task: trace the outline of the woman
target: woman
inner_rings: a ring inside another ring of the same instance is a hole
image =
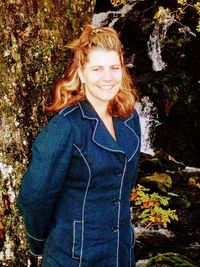
[[[18,202],[24,218],[31,252],[35,255],[42,255],[42,267],[127,267],[134,266],[134,235],[130,221],[130,207],[129,198],[131,190],[136,181],[136,177],[140,144],[140,128],[138,115],[134,108],[137,97],[123,61],[122,46],[115,30],[106,27],[98,29],[90,25],[86,25],[79,39],[72,42],[69,46],[75,53],[66,78],[58,82],[55,89],[55,98],[48,110],[59,110],[59,114],[54,117],[37,137],[32,147],[32,160],[23,179],[19,196]]]

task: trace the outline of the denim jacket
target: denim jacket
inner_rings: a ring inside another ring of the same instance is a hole
[[[138,161],[140,149],[140,127],[138,115],[136,111],[127,119],[113,118],[114,127],[117,140],[116,142],[108,131],[96,112],[88,101],[81,101],[77,106],[64,108],[58,115],[54,116],[37,137],[32,146],[32,159],[23,178],[18,200],[18,205],[23,215],[31,252],[35,255],[43,255],[43,267],[54,267],[58,266],[69,267],[127,267],[134,266],[134,235],[130,220],[130,205],[129,198],[131,190],[136,182]]]

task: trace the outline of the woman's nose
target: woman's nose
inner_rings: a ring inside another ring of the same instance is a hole
[[[103,78],[105,81],[109,81],[113,79],[112,75],[112,71],[109,69],[105,69],[103,73]]]

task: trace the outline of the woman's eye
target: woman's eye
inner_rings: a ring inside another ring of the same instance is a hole
[[[115,70],[120,70],[120,67],[118,66],[113,66],[112,69]]]
[[[94,71],[101,71],[101,68],[93,68],[95,69],[91,69]]]

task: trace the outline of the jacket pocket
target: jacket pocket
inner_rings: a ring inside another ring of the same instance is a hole
[[[73,224],[73,242],[72,253],[72,257],[76,259],[80,259],[81,253],[81,249],[82,233],[82,226],[83,226],[81,221],[74,221]]]

